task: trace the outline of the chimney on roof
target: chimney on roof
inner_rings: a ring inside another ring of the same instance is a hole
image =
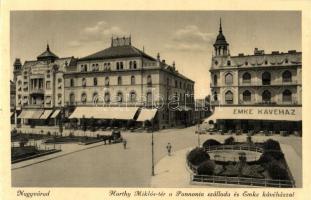
[[[126,46],[131,45],[131,37],[124,37],[126,36],[122,37],[118,38],[120,37],[113,38],[112,36],[111,46],[113,47],[122,46]]]
[[[163,59],[162,61],[165,65],[166,60]]]
[[[296,50],[288,50],[288,53],[296,53]]]
[[[279,54],[279,51],[271,51],[273,52],[270,54],[275,55]]]
[[[160,61],[160,53],[158,51],[157,56],[157,60]]]
[[[254,51],[254,55],[264,55],[264,50],[260,50],[257,48],[255,48]]]

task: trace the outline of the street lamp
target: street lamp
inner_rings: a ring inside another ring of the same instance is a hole
[[[199,130],[200,125],[198,121],[197,127],[198,141],[198,147],[200,147],[200,128]]]
[[[152,118],[151,122],[152,128],[151,132],[152,130],[152,140],[151,144],[152,150],[152,176],[155,176],[154,167],[154,134],[153,133],[154,123]]]

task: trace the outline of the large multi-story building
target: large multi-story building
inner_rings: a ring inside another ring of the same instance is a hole
[[[214,114],[210,119],[216,120],[219,129],[234,130],[238,129],[259,131],[261,129],[275,131],[285,130],[292,131],[301,131],[302,82],[301,77],[302,69],[301,52],[296,52],[294,49],[284,53],[276,51],[268,54],[261,50],[255,49],[253,55],[238,54],[237,56],[231,56],[229,52],[229,46],[222,31],[221,22],[220,23],[219,33],[214,44],[214,53],[212,60],[210,71],[211,79],[211,89],[212,103],[214,107]]]
[[[63,75],[68,68],[75,65],[76,59],[72,57],[64,58],[60,58],[50,51],[49,45],[47,45],[46,51],[39,55],[36,60],[31,61],[27,61],[22,65],[20,59],[16,59],[14,63],[14,80],[16,84],[16,108],[19,120],[20,118],[23,124],[29,124],[32,122],[36,122],[36,124],[46,123],[50,117],[56,118],[60,110],[64,105],[64,82]]]
[[[76,66],[69,71],[65,73],[65,101],[67,106],[75,108],[76,113],[84,107],[92,107],[100,105],[103,112],[112,112],[107,108],[110,107],[153,108],[157,107],[157,124],[161,128],[190,123],[193,117],[194,101],[194,82],[178,72],[175,67],[175,63],[168,65],[164,60],[160,60],[159,53],[155,59],[144,52],[132,46],[130,38],[112,38],[110,47],[85,57],[79,59]],[[78,117],[82,115],[89,115],[81,111],[79,114],[72,115]],[[138,117],[138,120],[142,120],[147,119]],[[178,102],[180,106],[177,109],[176,105]],[[139,112],[145,112],[144,109]]]
[[[23,119],[24,124],[34,121],[38,124],[44,124],[54,122],[49,118],[56,118],[62,109],[65,117],[76,118],[114,119],[143,121],[155,117],[156,126],[162,128],[193,123],[194,101],[194,82],[178,72],[175,67],[175,63],[168,65],[165,60],[161,60],[159,53],[156,59],[131,45],[131,38],[122,38],[112,38],[110,47],[88,56],[78,59],[73,57],[65,58],[60,58],[50,51],[49,47],[33,61],[27,61],[22,65],[20,60],[16,59],[14,66],[14,77],[16,84],[16,109],[21,111],[18,118]],[[121,107],[125,109],[115,109]]]

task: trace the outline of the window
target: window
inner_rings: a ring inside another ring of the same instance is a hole
[[[58,104],[61,104],[62,102],[62,94],[58,94]]]
[[[282,101],[285,102],[291,102],[292,100],[292,92],[291,91],[287,89],[287,90],[284,91],[282,95]]]
[[[179,87],[178,86],[178,83],[176,79],[175,81],[175,88]]]
[[[251,92],[247,90],[243,92],[243,101],[246,102],[250,102],[251,100]]]
[[[71,93],[70,96],[70,100],[69,101],[72,106],[75,102],[75,97],[74,93]]]
[[[74,79],[70,79],[70,86],[73,87],[74,87]]]
[[[122,85],[122,77],[120,75],[118,78],[118,85]]]
[[[233,75],[231,73],[227,73],[225,76],[225,84],[228,85],[232,85],[233,83]]]
[[[116,63],[117,67],[116,65],[117,70],[119,70],[120,66],[119,62]]]
[[[213,63],[217,66],[218,65],[218,61],[217,60]]]
[[[136,100],[136,95],[135,91],[131,91],[130,94],[130,100],[131,102],[135,102]]]
[[[286,65],[288,63],[288,59],[286,57],[285,61]]]
[[[262,101],[265,102],[270,102],[271,100],[271,95],[270,91],[266,90],[262,93]]]
[[[152,92],[150,91],[148,92],[147,93],[147,103],[151,103],[152,101]]]
[[[246,61],[245,63],[246,67],[248,65],[248,61]]]
[[[217,92],[214,92],[213,97],[214,97],[214,101],[218,101],[218,97]]]
[[[60,77],[58,80],[58,83],[62,83],[62,79]]]
[[[267,59],[266,61],[265,59],[265,65],[269,64],[268,63]]]
[[[229,59],[227,62],[228,67],[229,66],[231,66],[231,61]]]
[[[123,70],[123,62],[120,62],[120,69]]]
[[[243,83],[251,83],[251,74],[247,72],[245,73],[244,73],[242,77],[243,81]]]
[[[181,90],[182,87],[182,83],[180,81],[179,86]]]
[[[262,75],[262,84],[265,85],[270,85],[271,83],[271,76],[269,72],[264,72]]]
[[[129,69],[132,69],[132,61],[130,61],[129,64]]]
[[[227,91],[225,94],[225,98],[226,104],[232,104],[233,102],[233,93],[231,91]]]
[[[85,87],[86,85],[86,79],[84,78],[82,78],[82,86]]]
[[[283,72],[282,77],[282,81],[285,82],[291,82],[292,80],[292,75],[290,71],[287,70]]]
[[[105,77],[105,86],[109,86],[109,77]]]
[[[150,86],[152,85],[152,80],[151,75],[148,75],[147,78],[147,85]]]
[[[81,70],[82,72],[86,72],[87,70],[87,65],[81,65]]]
[[[106,103],[110,102],[110,93],[108,92],[106,92],[104,96],[104,100]]]
[[[84,105],[85,104],[87,100],[87,96],[86,93],[82,93],[81,97],[81,101]]]
[[[93,78],[93,82],[94,86],[97,86],[97,78],[95,78],[97,77]]]
[[[99,93],[95,92],[93,94],[93,102],[96,103],[98,102],[98,94]]]
[[[137,68],[137,64],[136,61],[133,61],[133,68],[136,69]]]
[[[213,85],[216,86],[217,86],[217,75],[215,74],[213,78]]]
[[[131,76],[131,85],[135,85],[135,76]]]
[[[117,94],[117,102],[121,103],[123,100],[123,96],[122,92],[119,91]]]
[[[46,81],[46,89],[51,89],[51,82],[50,81]]]

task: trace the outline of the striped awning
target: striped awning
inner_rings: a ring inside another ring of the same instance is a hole
[[[53,110],[44,110],[44,112],[40,117],[40,119],[45,119],[50,118],[48,117],[52,114]]]
[[[134,119],[134,117],[138,109],[138,107],[77,107],[73,113],[71,114],[69,118],[77,118],[79,119],[84,117],[85,118],[105,119],[118,119],[125,120]]]
[[[23,119],[40,119],[41,115],[43,114],[44,110],[40,109],[35,109],[37,110],[33,109],[35,110],[22,110],[21,114],[18,117],[18,118]]]
[[[155,116],[157,112],[157,109],[142,109],[138,117],[137,121],[139,121],[152,120]]]
[[[51,118],[55,118],[59,115],[60,111],[59,109],[55,110],[54,113],[49,117]]]

